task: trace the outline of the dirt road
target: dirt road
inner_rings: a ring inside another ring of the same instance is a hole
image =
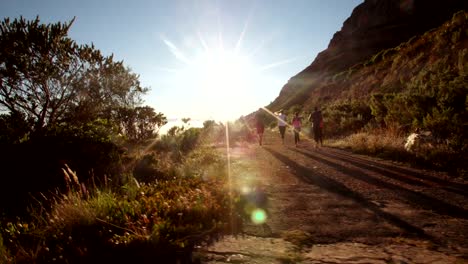
[[[251,145],[235,147],[231,150],[232,161],[231,174],[234,188],[244,193],[246,208],[253,205],[264,209],[267,215],[266,221],[257,225],[247,220],[243,228],[243,236],[226,238],[209,248],[203,250],[203,263],[468,263],[468,183],[451,179],[445,173],[415,169],[403,165],[326,147],[315,148],[311,141],[303,140],[297,148],[292,142],[292,135],[288,135],[284,146],[276,133],[266,132],[263,146]]]

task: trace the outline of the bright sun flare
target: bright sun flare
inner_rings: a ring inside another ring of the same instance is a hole
[[[202,88],[207,90],[210,92],[215,92],[220,89],[224,90],[234,88],[239,88],[239,86],[247,84],[249,72],[251,66],[247,58],[238,55],[232,52],[217,51],[215,52],[206,52],[200,55],[195,62],[195,65],[199,71]]]
[[[199,91],[200,97],[200,106],[206,112],[211,112],[217,119],[227,120],[238,117],[240,111],[244,105],[249,95],[247,94],[253,85],[253,67],[248,58],[232,51],[219,50],[207,50],[196,57],[192,62],[191,70],[194,74],[195,78],[192,84]]]
[[[194,54],[189,54],[182,50],[176,45],[165,37],[162,37],[163,42],[167,45],[173,55],[181,62],[185,65],[182,69],[170,70],[179,74],[178,82],[195,93],[191,93],[190,103],[193,110],[193,114],[197,115],[209,116],[213,119],[220,121],[226,121],[238,118],[242,115],[252,112],[262,106],[255,96],[260,80],[264,80],[264,77],[260,75],[263,71],[290,62],[291,60],[280,61],[263,66],[257,66],[251,61],[252,57],[244,55],[240,50],[244,31],[239,38],[235,47],[225,49],[221,38],[219,42],[208,45],[204,38],[199,33],[198,38],[201,49],[193,47],[189,50],[197,52]]]

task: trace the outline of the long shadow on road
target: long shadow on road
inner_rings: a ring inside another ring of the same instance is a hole
[[[451,192],[456,193],[463,196],[468,196],[468,184],[456,183],[452,182],[425,174],[403,168],[395,166],[388,165],[365,159],[353,156],[348,155],[339,150],[328,149],[331,154],[328,155],[336,159],[351,163],[356,166],[371,170],[380,173],[385,176],[399,180],[405,182],[409,184],[418,185],[424,185],[426,186],[430,184],[423,184],[420,180],[441,185],[444,190]],[[413,179],[396,174],[398,173],[412,177]]]
[[[320,157],[319,157],[317,153],[312,153],[296,149],[295,151],[319,162],[327,165],[351,177],[374,185],[379,187],[386,188],[390,190],[398,192],[403,198],[414,205],[418,206],[425,209],[434,211],[439,214],[465,219],[468,219],[468,211],[456,206],[418,192],[413,191],[391,183],[373,177],[363,171],[350,168]],[[320,153],[320,155],[325,155],[324,153]],[[335,158],[332,155],[331,158]]]
[[[378,206],[371,202],[361,195],[353,191],[341,183],[329,178],[318,172],[303,166],[292,160],[288,157],[268,147],[264,148],[264,149],[273,155],[277,159],[294,169],[297,173],[296,176],[304,182],[310,184],[314,185],[331,193],[334,193],[346,198],[353,200],[365,208],[371,211],[383,219],[410,234],[418,235],[418,237],[430,240],[435,243],[436,243],[435,239],[431,236],[427,234],[421,229],[403,220],[396,216],[381,210]]]

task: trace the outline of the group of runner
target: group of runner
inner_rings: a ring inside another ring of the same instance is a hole
[[[308,120],[312,126],[310,131],[315,141],[315,147],[323,146],[323,117],[321,112],[316,106],[313,112],[308,116]],[[292,120],[291,125],[293,129],[295,146],[297,147],[300,141],[300,134],[302,127],[302,118],[299,114],[299,112],[296,112]],[[287,117],[283,110],[280,110],[276,115],[278,122],[278,126],[283,145],[284,143],[286,127],[288,126]],[[256,121],[256,125],[257,133],[260,145],[262,145],[263,136],[264,130],[264,122],[261,116],[257,115]]]

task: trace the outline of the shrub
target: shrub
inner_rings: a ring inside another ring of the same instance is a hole
[[[136,160],[135,162],[135,166],[133,170],[133,175],[138,181],[143,182],[152,182],[160,180],[167,180],[171,178],[170,170],[174,164],[168,158],[166,155],[161,155],[155,152],[151,152]]]
[[[3,144],[0,154],[0,163],[4,176],[0,185],[0,207],[10,215],[24,214],[26,207],[31,201],[31,194],[36,197],[40,193],[47,193],[57,190],[66,190],[62,169],[66,163],[79,175],[81,183],[93,180],[97,185],[104,184],[104,177],[118,181],[121,170],[121,157],[124,151],[112,142],[102,126],[91,125],[87,127],[74,127],[60,126],[47,130],[41,135],[31,135],[29,139],[19,143]]]
[[[3,242],[3,238],[1,232],[0,234],[0,263],[10,263],[12,260],[6,247]]]
[[[129,183],[120,193],[96,190],[88,200],[77,192],[73,192],[57,199],[50,212],[44,215],[36,211],[39,221],[29,223],[19,220],[14,223],[10,222],[1,228],[6,231],[7,247],[20,259],[26,262],[47,263],[51,262],[62,263],[77,263],[122,262],[122,259],[130,261],[147,261],[151,259],[169,259],[169,263],[189,254],[197,244],[212,242],[226,230],[230,215],[229,200],[222,182],[210,180],[204,181],[198,178],[187,178],[180,181],[167,181],[150,184]]]
[[[397,129],[393,130],[389,129],[375,129],[367,132],[359,132],[343,138],[329,141],[327,145],[334,147],[348,149],[354,152],[364,154],[375,156],[382,158],[405,162],[415,165],[441,170],[445,170],[456,176],[466,177],[466,169],[467,155],[460,155],[459,152],[454,151],[442,143],[436,144],[425,144],[418,148],[411,149],[410,151],[406,150],[404,145],[406,141],[406,137]]]
[[[337,140],[331,141],[328,145],[335,147],[346,148],[358,153],[382,156],[399,160],[403,157],[407,157],[406,152],[403,146],[404,138],[398,135],[393,133],[389,133],[385,130],[375,130],[372,132],[362,132],[356,133],[344,138]]]
[[[328,136],[344,135],[348,135],[357,131],[364,127],[371,119],[371,111],[368,105],[364,103],[357,101],[350,101],[346,102],[338,102],[334,104],[329,106],[325,109],[323,113],[324,119],[324,134]]]

